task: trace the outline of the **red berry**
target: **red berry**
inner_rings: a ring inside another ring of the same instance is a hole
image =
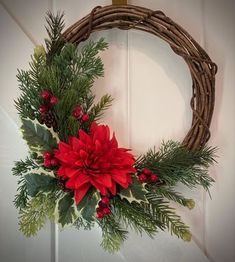
[[[53,165],[54,167],[58,165],[58,163],[57,159],[53,158],[52,158],[50,162],[52,167]]]
[[[50,159],[51,157],[51,153],[49,151],[45,151],[43,154],[43,158],[46,159]]]
[[[55,96],[52,96],[50,100],[50,103],[53,105],[57,104],[58,100],[59,99]]]
[[[144,174],[147,175],[147,176],[152,174],[152,171],[150,169],[146,168],[144,168],[143,171]]]
[[[109,205],[110,201],[110,199],[106,196],[104,197],[102,197],[101,202],[101,203],[105,205]]]
[[[99,219],[103,218],[105,215],[103,211],[103,210],[104,209],[98,208],[96,212],[96,217]]]
[[[150,178],[150,179],[152,183],[156,183],[158,180],[158,176],[156,174],[152,174]]]
[[[81,117],[82,110],[80,106],[76,106],[73,111],[73,113],[72,113],[74,117],[78,119],[79,118]]]
[[[83,114],[81,120],[83,121],[81,122],[85,122],[89,121],[90,118],[88,114]]]
[[[112,212],[110,208],[108,207],[104,207],[103,210],[103,214],[106,215],[110,215]]]
[[[41,114],[43,114],[47,112],[48,111],[48,107],[45,105],[41,105],[38,110]]]
[[[41,97],[45,100],[49,100],[51,96],[50,92],[47,90],[43,90],[41,93]]]
[[[143,173],[139,175],[138,178],[141,183],[142,183],[146,182],[147,178],[145,174],[143,174]]]
[[[49,159],[44,159],[43,165],[48,168],[49,167],[51,167],[51,160]]]

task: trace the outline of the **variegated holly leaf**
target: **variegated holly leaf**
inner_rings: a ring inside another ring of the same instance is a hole
[[[120,199],[124,199],[129,200],[127,201],[131,203],[134,201],[138,202],[139,203],[142,201],[147,202],[145,195],[147,192],[148,191],[144,188],[144,184],[142,184],[136,179],[138,178],[133,178],[133,182],[127,189],[121,188],[119,195],[122,198]]]

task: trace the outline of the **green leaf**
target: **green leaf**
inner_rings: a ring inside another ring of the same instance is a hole
[[[76,217],[77,217],[74,203],[73,194],[71,193],[67,193],[64,197],[60,199],[58,206],[59,215],[59,219],[58,221],[62,226],[63,227],[66,225],[71,224],[75,221]]]
[[[145,196],[145,195],[147,191],[144,187],[137,179],[138,178],[134,178],[133,181],[133,182],[127,189],[121,188],[119,195],[122,198],[120,199],[124,199],[124,198],[130,203],[132,203],[134,201],[138,202],[138,203],[142,201],[146,202],[147,200]]]
[[[57,146],[57,144],[56,140],[53,136],[49,129],[44,126],[27,119],[22,119],[22,124],[23,122],[22,129],[23,137],[27,142],[29,146],[32,151],[51,150]]]
[[[77,206],[77,208],[81,215],[84,219],[90,222],[94,220],[94,216],[96,209],[97,204],[99,200],[99,196],[97,192],[98,191],[92,190],[91,189],[88,193]]]
[[[36,174],[29,174],[25,176],[26,183],[26,187],[29,195],[32,197],[36,196],[36,194],[40,191],[47,192],[52,191],[55,187],[56,183],[56,179],[53,178],[49,176]]]

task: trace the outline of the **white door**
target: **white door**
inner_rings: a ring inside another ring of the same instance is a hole
[[[100,247],[101,236],[99,228],[91,231],[78,231],[74,229],[67,229],[60,233],[54,225],[48,223],[39,233],[37,237],[27,239],[18,231],[17,214],[12,202],[17,186],[15,177],[10,175],[14,160],[23,159],[27,154],[27,148],[19,132],[20,123],[12,101],[19,95],[15,74],[17,68],[26,68],[35,44],[42,43],[46,35],[44,28],[45,22],[44,17],[48,9],[65,11],[66,26],[70,25],[87,14],[97,5],[106,5],[112,2],[107,0],[97,1],[63,0],[2,0],[0,6],[0,35],[1,39],[0,52],[0,87],[1,91],[0,102],[0,216],[0,262],[7,262],[97,262],[101,261],[154,262],[183,262],[234,261],[235,256],[233,245],[235,241],[234,222],[235,206],[230,199],[234,196],[234,144],[235,120],[225,118],[235,110],[234,101],[235,90],[232,85],[235,81],[234,72],[235,67],[234,60],[235,36],[233,26],[235,22],[233,11],[235,11],[233,1],[194,0],[137,0],[129,1],[130,4],[145,6],[153,10],[161,10],[189,32],[209,54],[219,67],[217,82],[216,108],[212,125],[212,145],[220,147],[219,165],[211,169],[211,175],[218,181],[212,190],[212,201],[200,188],[191,192],[182,187],[186,195],[195,199],[196,206],[193,212],[177,207],[178,211],[191,227],[193,234],[193,241],[189,244],[166,233],[159,233],[153,241],[146,236],[140,237],[132,233],[120,251],[114,255],[107,254]],[[107,112],[102,122],[109,124],[115,132],[121,145],[133,149],[136,154],[142,153],[154,145],[159,146],[162,140],[173,139],[181,141],[191,124],[191,112],[189,103],[191,96],[191,80],[188,68],[182,58],[174,54],[167,44],[156,37],[141,32],[115,30],[92,34],[91,39],[97,39],[103,35],[109,44],[109,49],[102,54],[103,61],[105,65],[105,77],[96,81],[94,89],[98,97],[106,93],[111,94],[115,99],[113,105]]]

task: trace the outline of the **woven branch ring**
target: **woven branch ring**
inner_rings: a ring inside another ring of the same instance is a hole
[[[208,55],[198,43],[180,26],[168,17],[161,11],[155,11],[142,7],[130,5],[112,5],[103,7],[96,7],[86,16],[68,28],[63,34],[65,41],[78,44],[88,38],[92,32],[117,28],[125,30],[134,29],[150,33],[161,38],[169,44],[173,51],[184,59],[188,66],[192,77],[192,97],[190,103],[192,110],[192,124],[182,143],[190,149],[195,149],[204,146],[210,137],[210,131],[209,129],[213,113],[215,96],[215,75],[217,71],[217,65],[213,63]]]

